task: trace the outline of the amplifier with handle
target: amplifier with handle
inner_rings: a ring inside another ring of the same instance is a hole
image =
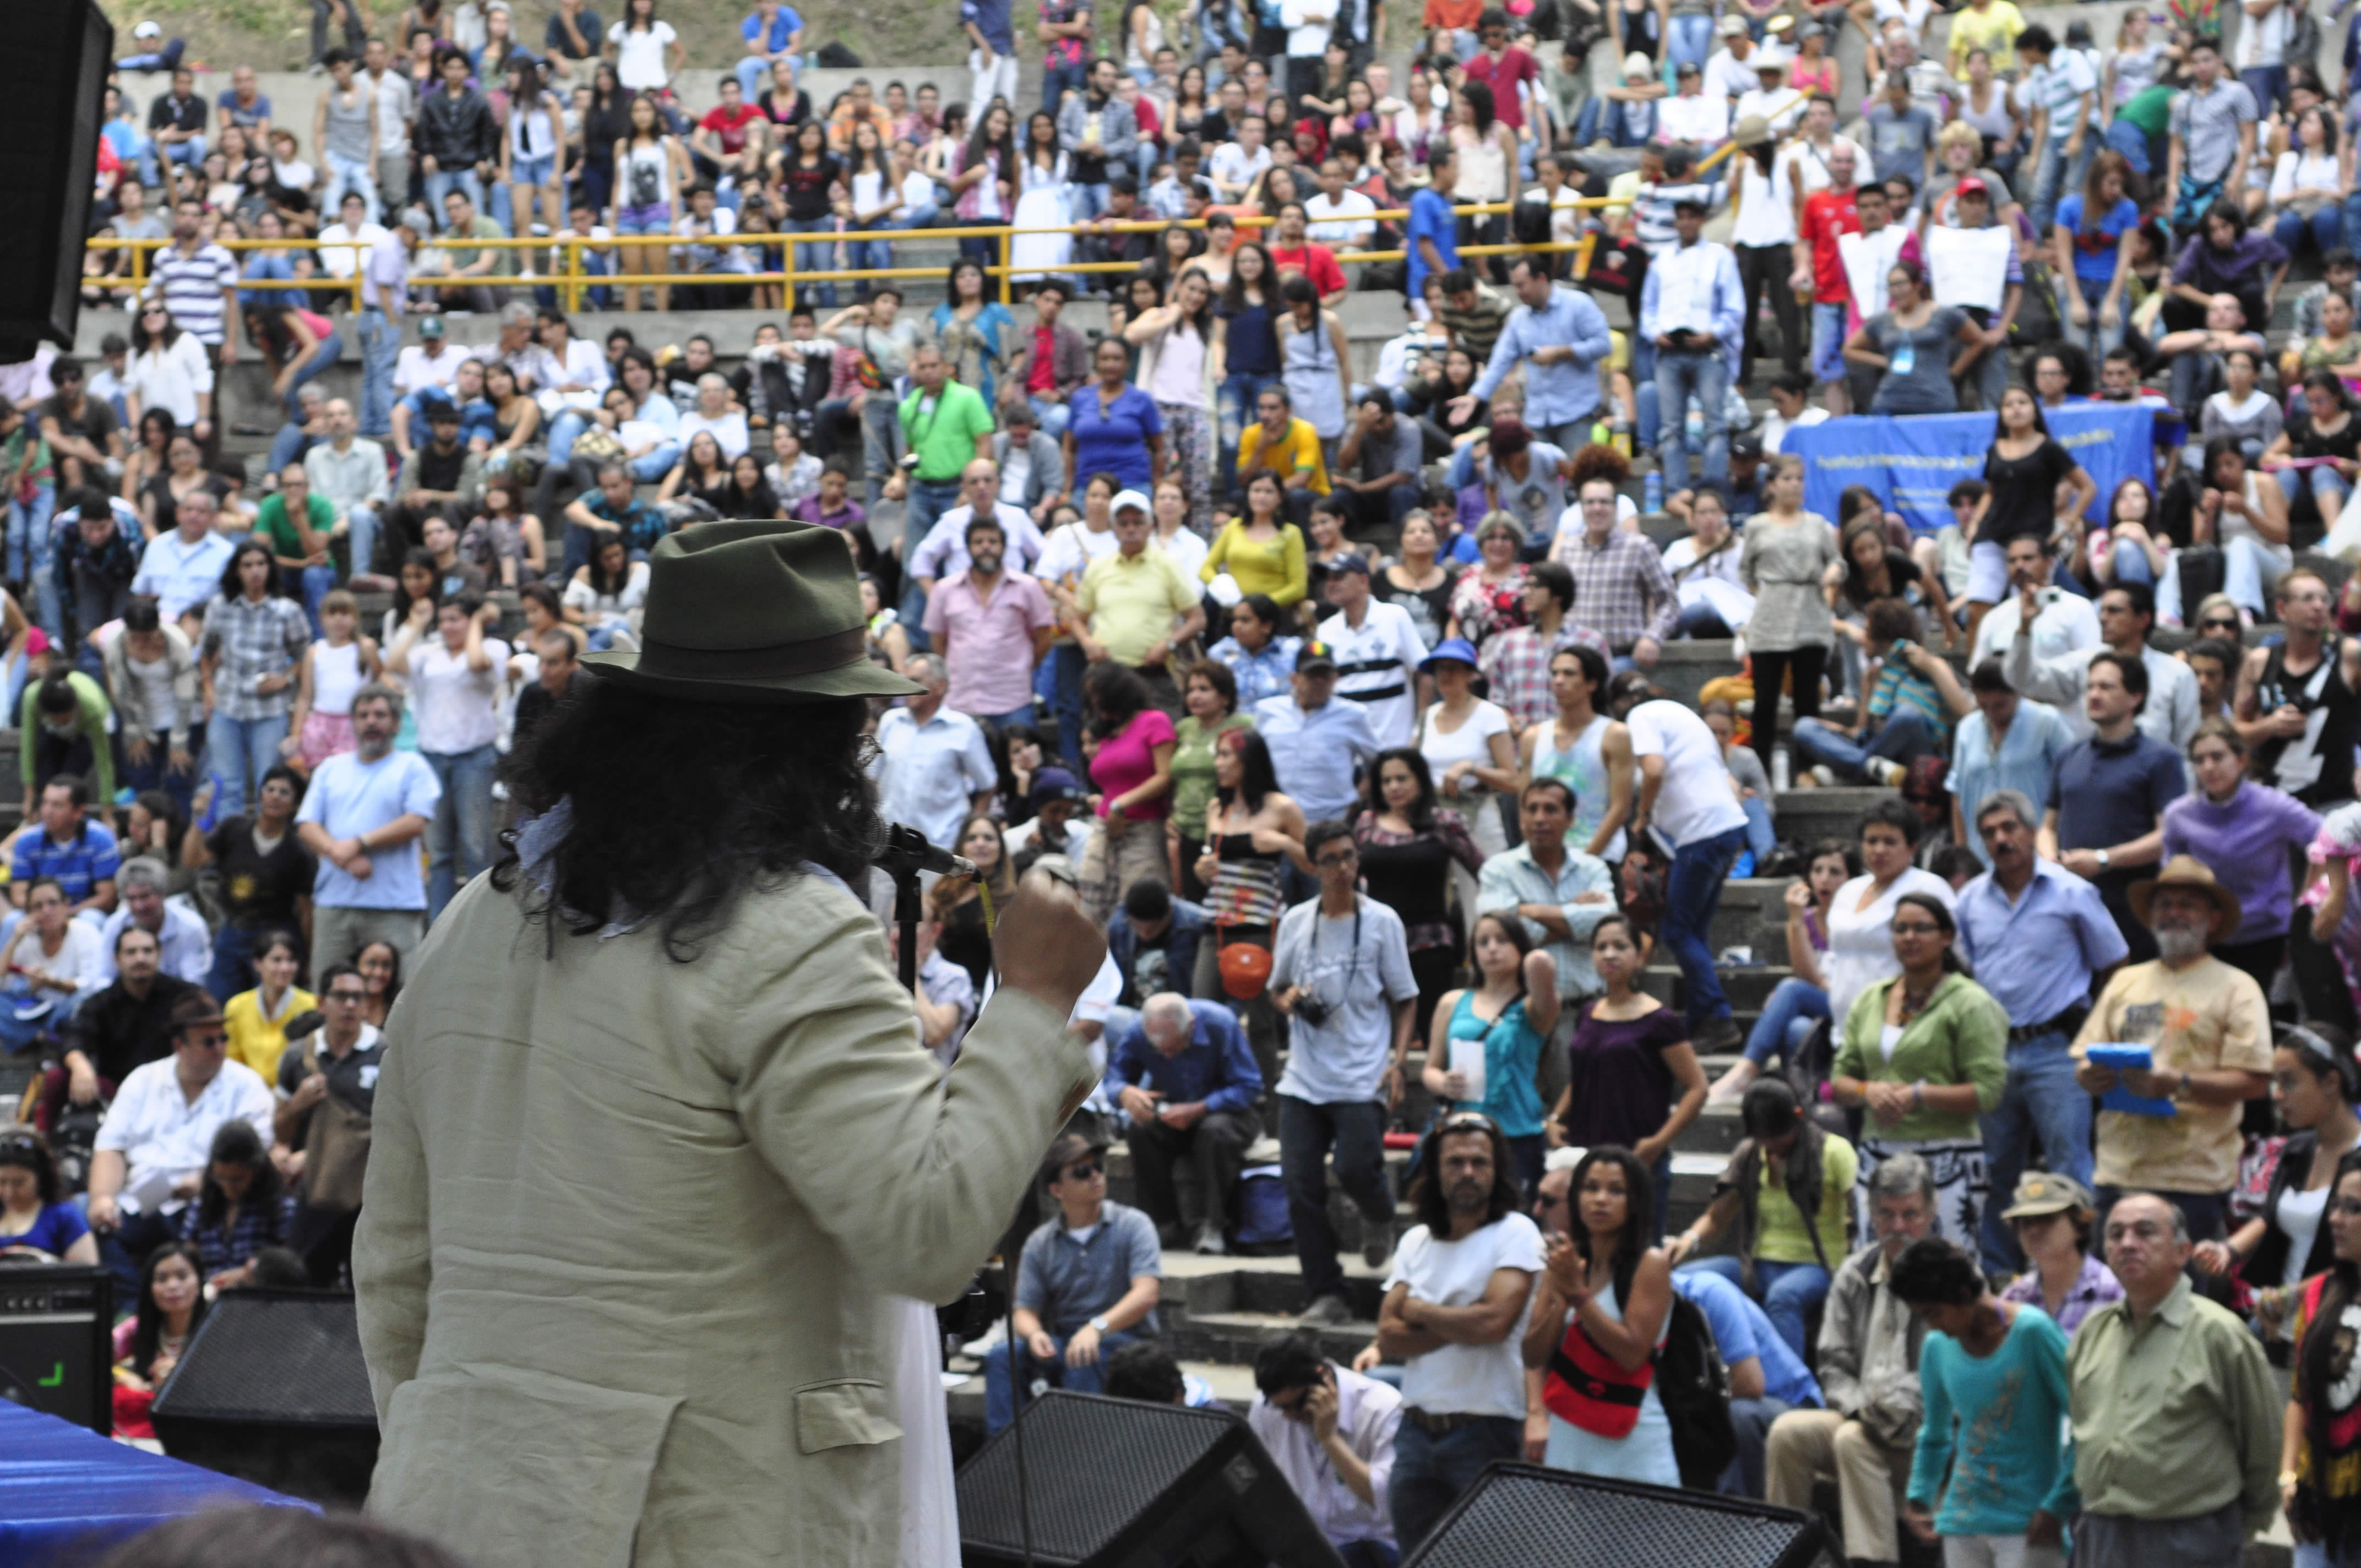
[[[365,1499],[379,1445],[374,1402],[359,1342],[354,1298],[349,1293],[249,1289],[225,1291],[208,1312],[154,1402],[150,1418],[168,1454],[266,1487],[324,1503],[358,1508]]]
[[[0,1262],[0,1398],[104,1433],[112,1431],[112,1277],[103,1266]]]

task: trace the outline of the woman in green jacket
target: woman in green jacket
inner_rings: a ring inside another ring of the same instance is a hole
[[[1912,893],[1898,899],[1890,927],[1902,974],[1869,986],[1850,1008],[1829,1087],[1838,1103],[1865,1111],[1858,1191],[1865,1195],[1869,1176],[1882,1160],[1906,1150],[1925,1158],[1936,1176],[1939,1234],[1965,1247],[1974,1247],[1987,1191],[1978,1116],[1999,1104],[2006,1076],[2007,1015],[1999,1003],[1970,977],[1951,949],[1956,928],[1950,911],[1930,894]]]

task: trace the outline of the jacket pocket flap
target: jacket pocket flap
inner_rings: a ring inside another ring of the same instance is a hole
[[[843,1379],[801,1388],[794,1394],[798,1448],[806,1455],[842,1446],[884,1442],[902,1437],[902,1431],[895,1420],[892,1391],[877,1380]]]
[[[435,1374],[401,1386],[390,1402],[369,1505],[386,1517],[443,1541],[479,1562],[563,1562],[584,1568],[628,1568],[651,1480],[680,1398],[603,1388],[545,1374],[488,1367]]]

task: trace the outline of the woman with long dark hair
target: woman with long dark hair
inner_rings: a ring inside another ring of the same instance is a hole
[[[977,108],[973,134],[960,149],[946,182],[954,195],[954,214],[963,225],[987,225],[1005,222],[1013,210],[1018,165],[1013,115],[1006,104],[997,103]],[[982,263],[994,256],[994,241],[988,237],[963,238],[959,242],[961,258]]]
[[[402,952],[390,941],[376,939],[362,944],[349,958],[362,978],[368,995],[363,1020],[381,1031],[402,988]],[[334,955],[317,955],[322,964],[334,961]]]
[[[615,147],[631,132],[629,106],[631,96],[624,91],[612,63],[601,60],[594,70],[589,104],[582,115],[579,135],[578,184],[580,201],[595,213],[607,213],[613,197],[616,168]]]
[[[1174,864],[1173,889],[1184,899],[1202,904],[1205,892],[1195,877],[1195,865],[1203,850],[1202,830],[1216,787],[1213,750],[1222,733],[1252,726],[1252,717],[1239,711],[1237,681],[1229,667],[1207,658],[1181,670],[1185,714],[1175,726],[1176,744],[1172,764],[1172,808],[1166,826]]]
[[[1451,868],[1455,861],[1472,874],[1480,874],[1484,859],[1458,815],[1437,810],[1437,795],[1424,755],[1413,746],[1381,751],[1369,765],[1378,805],[1360,812],[1352,825],[1368,896],[1394,909],[1404,924],[1412,976],[1419,988],[1413,1037],[1425,1038],[1432,1017],[1460,963],[1463,927],[1450,907]]]
[[[1509,1146],[1517,1179],[1529,1201],[1537,1192],[1546,1155],[1545,1113],[1535,1084],[1541,1052],[1556,1022],[1559,1007],[1554,960],[1532,948],[1524,920],[1498,911],[1477,916],[1468,940],[1474,977],[1468,987],[1444,992],[1431,1008],[1431,1023],[1422,1025],[1420,1036],[1429,1043],[1422,1080],[1437,1100],[1491,1116]]]
[[[1307,874],[1312,871],[1303,847],[1307,826],[1301,806],[1280,790],[1264,738],[1250,728],[1220,733],[1213,743],[1215,797],[1207,811],[1201,854],[1194,868],[1214,934],[1201,945],[1192,994],[1211,997],[1227,993],[1240,1003],[1267,1083],[1278,1083],[1277,1014],[1258,981],[1246,995],[1226,987],[1221,950],[1238,943],[1273,951],[1278,920],[1285,908],[1285,866],[1290,862]]]
[[[2361,1429],[2353,1369],[2356,1334],[2361,1334],[2361,1150],[2338,1159],[2325,1208],[2324,1228],[2330,1242],[2331,1264],[2301,1286],[2295,1321],[2294,1369],[2282,1440],[2282,1503],[2300,1553],[2312,1547],[2323,1563],[2350,1564],[2361,1554]]]
[[[1140,674],[1108,659],[1090,667],[1083,679],[1083,699],[1099,742],[1089,762],[1089,773],[1099,795],[1098,818],[1077,872],[1083,905],[1102,926],[1133,883],[1144,878],[1163,876],[1169,867],[1163,828],[1170,810],[1171,768],[1178,740],[1170,718],[1154,704],[1154,695]]]
[[[2307,543],[2335,522],[2361,472],[2361,419],[2355,415],[2353,399],[2338,369],[2315,367],[2303,374],[2299,404],[2279,435],[2265,452],[2260,462],[2287,499],[2290,543],[2300,520]],[[2290,466],[2297,461],[2310,465],[2302,469]],[[2356,346],[2356,358],[2361,360],[2361,346]]]
[[[1741,1139],[1717,1184],[1715,1195],[1706,1212],[1671,1243],[1670,1256],[1678,1266],[1720,1272],[1762,1302],[1775,1330],[1801,1359],[1807,1356],[1806,1323],[1812,1309],[1827,1296],[1836,1266],[1847,1257],[1849,1199],[1858,1169],[1858,1156],[1849,1141],[1822,1128],[1808,1113],[1786,1080],[1773,1077],[1752,1083],[1741,1102]],[[1697,1248],[1736,1226],[1730,1252],[1695,1257]]]
[[[2235,1269],[2257,1292],[2259,1320],[2279,1329],[2265,1337],[2276,1362],[2281,1358],[2294,1297],[2302,1281],[2334,1266],[2330,1233],[2323,1222],[2335,1165],[2361,1145],[2361,1123],[2354,1106],[2361,1098],[2361,1075],[2347,1035],[2332,1024],[2319,1022],[2282,1027],[2273,1055],[2273,1088],[2280,1119],[2290,1131],[2271,1161],[2259,1211],[2224,1239],[2199,1243],[2191,1261],[2202,1273],[2219,1276]]]
[[[1795,209],[1774,174],[1779,138],[1766,124],[1758,133],[1742,119],[1738,127],[1739,150],[1733,160],[1739,178],[1737,217],[1730,238],[1745,299],[1746,324],[1741,353],[1741,382],[1752,382],[1753,364],[1761,351],[1760,302],[1767,293],[1778,325],[1781,365],[1787,375],[1800,374],[1809,334],[1795,291],[1788,285],[1795,237]]]
[[[1140,350],[1134,382],[1154,400],[1173,455],[1170,470],[1181,480],[1188,501],[1190,526],[1202,538],[1212,537],[1215,444],[1213,413],[1218,399],[1213,371],[1222,324],[1213,309],[1211,286],[1200,273],[1182,276],[1174,283],[1169,303],[1135,317],[1123,330],[1123,340]]]
[[[666,92],[670,77],[682,70],[686,62],[686,50],[670,23],[656,18],[656,0],[625,0],[621,18],[609,27],[604,56],[614,63],[622,84],[636,93],[657,94]]]
[[[1987,453],[1982,477],[1988,488],[1973,516],[1968,600],[1967,639],[1972,649],[1984,615],[2010,591],[2004,548],[2008,540],[2028,534],[2047,542],[2055,525],[2057,491],[2061,481],[2072,479],[2076,488],[2075,514],[2085,514],[2097,488],[2087,472],[2048,432],[2037,399],[2024,387],[2010,387],[2000,399],[1994,441]]]
[[[99,1262],[96,1240],[79,1207],[63,1198],[54,1158],[46,1139],[31,1127],[17,1127],[0,1134],[0,1265],[23,1261],[93,1266]]]
[[[311,645],[310,624],[300,602],[284,596],[271,546],[250,538],[237,545],[221,580],[220,593],[205,607],[204,646],[217,652],[217,662],[207,665],[205,686],[213,701],[207,736],[212,772],[220,784],[216,809],[227,816],[245,810],[249,779],[258,790],[264,775],[280,761],[280,744],[287,738],[299,664]]]
[[[1231,495],[1235,487],[1235,452],[1246,423],[1256,417],[1257,400],[1266,388],[1282,384],[1283,367],[1276,327],[1278,280],[1267,248],[1257,241],[1240,241],[1231,254],[1227,278],[1216,313],[1218,317],[1208,374],[1216,390],[1219,485],[1224,497]]]
[[[139,426],[148,410],[166,411],[179,427],[190,429],[200,444],[213,439],[214,368],[202,343],[175,324],[160,296],[141,302],[131,332],[131,356],[124,378],[128,422]]]
[[[1014,867],[1000,824],[987,813],[977,813],[961,824],[955,840],[956,852],[975,864],[980,877],[944,877],[938,880],[926,897],[926,918],[940,928],[935,946],[947,960],[965,970],[981,995],[990,970],[991,942],[979,881],[989,892],[994,913],[1005,908],[1016,891]]]
[[[276,1084],[281,1058],[288,1044],[285,1029],[291,1020],[317,1006],[317,998],[297,983],[303,956],[302,943],[292,930],[272,928],[255,937],[247,951],[257,981],[253,987],[235,992],[223,1004],[225,1032],[228,1037],[225,1058],[248,1067],[267,1084]]]
[[[287,1190],[260,1136],[248,1123],[234,1118],[222,1124],[214,1135],[197,1201],[183,1207],[178,1220],[180,1240],[194,1249],[206,1283],[216,1290],[251,1285],[253,1255],[265,1246],[285,1245],[291,1232],[295,1209],[295,1195]]]
[[[939,347],[958,380],[977,389],[989,407],[994,403],[996,377],[1017,348],[1016,319],[1005,307],[989,297],[983,264],[964,256],[952,262],[946,280],[946,296],[928,315],[923,336]]]
[[[555,235],[565,227],[566,135],[562,100],[546,83],[543,63],[518,51],[501,61],[510,82],[510,99],[506,130],[501,141],[500,175],[511,192],[512,235],[530,236],[537,209],[548,233]]]
[[[175,1240],[160,1244],[143,1262],[134,1314],[115,1325],[112,1345],[115,1362],[114,1427],[118,1438],[154,1437],[148,1413],[156,1390],[170,1375],[207,1311],[199,1253],[186,1242]]]
[[[1574,1169],[1570,1186],[1571,1235],[1549,1238],[1544,1272],[1536,1279],[1521,1350],[1528,1369],[1551,1369],[1543,1396],[1549,1413],[1545,1464],[1554,1468],[1670,1486],[1681,1484],[1669,1421],[1651,1368],[1669,1321],[1673,1294],[1669,1255],[1652,1243],[1656,1200],[1647,1165],[1629,1148],[1611,1145],[1590,1147]],[[1553,1368],[1561,1354],[1584,1373],[1588,1397]],[[1612,1400],[1598,1397],[1602,1387],[1616,1392]]]
[[[1074,220],[1069,200],[1069,162],[1061,147],[1056,116],[1041,110],[1027,118],[1018,151],[1016,204],[1011,222],[1019,232],[1011,239],[1009,263],[1019,281],[1037,281],[1060,272],[1072,259],[1073,239],[1070,233],[1028,233],[1025,230],[1060,229]]]
[[[1551,1113],[1555,1143],[1576,1146],[1616,1146],[1627,1148],[1650,1167],[1658,1190],[1652,1235],[1661,1235],[1670,1176],[1670,1147],[1702,1111],[1708,1086],[1682,1014],[1641,989],[1651,944],[1635,922],[1620,913],[1604,916],[1589,933],[1588,948],[1604,992],[1581,1009],[1568,1044],[1568,1080]]]
[[[1448,140],[1457,156],[1458,174],[1453,195],[1454,203],[1513,203],[1518,200],[1521,181],[1520,153],[1515,132],[1499,118],[1493,88],[1482,82],[1470,80],[1458,86],[1452,98]],[[1508,216],[1503,213],[1466,220],[1466,244],[1500,245],[1509,239]],[[1504,282],[1508,274],[1502,258],[1488,258],[1495,280]]]
[[[1852,1003],[1840,1027],[1828,1092],[1836,1103],[1867,1113],[1860,1179],[1865,1185],[1880,1161],[1905,1152],[1924,1158],[1935,1177],[1939,1232],[1964,1248],[1978,1248],[1985,1191],[1983,1148],[1978,1117],[1998,1106],[2007,1075],[2006,1047],[2009,1026],[2005,1010],[1969,975],[1954,950],[1956,927],[1949,902],[1928,892],[1906,892],[1895,899],[1889,931],[1900,974],[1871,983]]]
[[[686,149],[669,131],[654,99],[642,92],[628,104],[626,129],[613,146],[614,192],[609,216],[611,230],[618,237],[670,235],[685,207],[686,189],[695,180]],[[669,272],[670,247],[660,243],[619,246],[616,263],[625,277]],[[623,309],[635,312],[641,305],[641,284],[622,287]],[[660,312],[669,308],[669,285],[654,285],[654,308]],[[832,172],[833,160],[821,154]]]

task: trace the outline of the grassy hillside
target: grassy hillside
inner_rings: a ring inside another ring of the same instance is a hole
[[[302,69],[307,60],[311,11],[309,0],[100,0],[127,49],[131,27],[141,19],[155,19],[169,35],[186,38],[189,60],[225,71],[238,63],[266,71]],[[903,0],[884,6],[860,0],[796,0],[807,23],[807,48],[841,39],[870,65],[951,63],[965,58],[953,0]],[[739,24],[752,7],[746,0],[660,0],[660,15],[679,31],[692,67],[724,67],[741,53]],[[528,44],[537,49],[550,7],[546,0],[515,0],[518,31]],[[380,30],[390,31],[404,6],[394,0],[363,0]],[[609,23],[620,14],[618,0],[591,0],[591,5]]]

